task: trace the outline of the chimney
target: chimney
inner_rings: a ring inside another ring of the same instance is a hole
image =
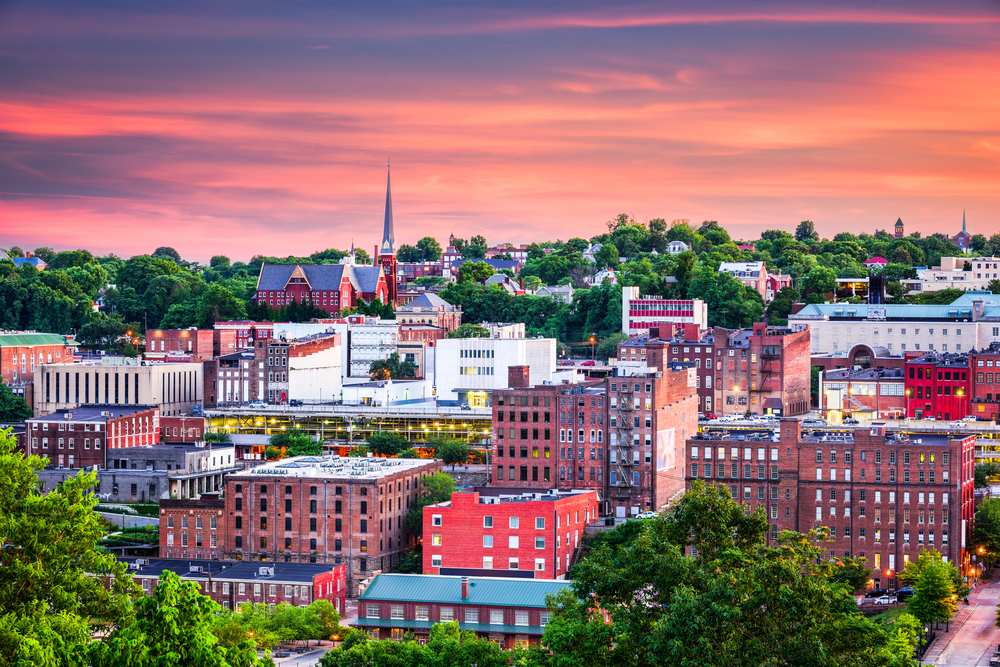
[[[469,596],[469,581],[468,577],[462,577],[461,582],[461,595],[463,600],[467,600]]]

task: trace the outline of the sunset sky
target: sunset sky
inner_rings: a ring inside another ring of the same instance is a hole
[[[397,242],[483,234],[491,244],[594,236],[619,211],[648,218],[718,220],[735,236],[750,239],[769,227],[792,231],[799,220],[812,219],[823,236],[888,228],[901,216],[908,231],[956,233],[966,209],[970,233],[1000,233],[1000,3],[984,2],[689,3],[529,2],[52,2],[0,2],[0,246],[84,248],[128,256],[169,244],[187,259],[205,261],[214,253],[245,261],[255,254],[298,255],[354,243],[369,250],[380,240],[387,160],[391,158]]]

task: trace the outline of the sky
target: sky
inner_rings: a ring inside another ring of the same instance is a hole
[[[0,1],[0,246],[83,248],[125,257],[172,245],[186,259],[204,262],[215,253],[246,262],[252,255],[305,255],[328,247],[372,249],[381,239],[387,164],[391,161],[396,244],[483,234],[491,245],[595,236],[606,231],[605,221],[624,211],[638,219],[718,220],[735,238],[755,239],[763,229],[793,230],[798,221],[812,219],[821,235],[889,229],[900,216],[908,231],[957,233],[965,210],[970,233],[1000,233],[1000,2],[977,2],[623,2],[328,2],[20,2]]]

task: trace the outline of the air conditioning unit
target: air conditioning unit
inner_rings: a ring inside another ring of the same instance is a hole
[[[274,576],[274,567],[260,567],[259,569],[258,576],[264,577],[267,576]]]
[[[195,573],[199,573],[204,572],[204,567],[202,566],[189,566],[189,572]]]
[[[134,560],[134,564],[142,566],[149,565],[150,561],[149,559],[140,559],[142,558]]]

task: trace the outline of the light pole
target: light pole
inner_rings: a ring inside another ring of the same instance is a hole
[[[589,338],[589,344],[590,342],[592,348],[592,352],[591,359],[594,360],[595,348],[596,338],[594,334],[591,334]]]

